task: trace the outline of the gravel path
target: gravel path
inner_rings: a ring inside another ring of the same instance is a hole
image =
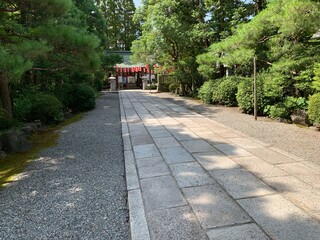
[[[230,108],[205,104],[200,101],[194,100],[189,98],[179,97],[169,93],[161,93],[156,95],[157,96],[173,102],[196,112],[226,126],[246,134],[252,137],[262,141],[306,160],[314,163],[320,166],[320,133],[313,128],[300,127],[296,125],[277,122],[264,117],[259,117],[258,121],[254,121],[254,117],[240,112],[239,113],[238,108]]]
[[[20,180],[13,183],[0,192],[0,239],[110,239],[114,240],[130,238],[129,231],[126,186],[124,175],[124,162],[119,111],[119,99],[117,94],[106,93],[98,100],[96,109],[86,114],[82,120],[63,129],[58,145],[41,153],[41,157],[30,164],[21,176]]]

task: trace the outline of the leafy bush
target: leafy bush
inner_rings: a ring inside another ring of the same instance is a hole
[[[301,97],[297,98],[290,96],[285,99],[285,107],[289,110],[287,111],[300,110],[306,110],[308,107],[308,102],[305,98]]]
[[[253,88],[253,79],[249,78],[245,78],[239,83],[238,87],[237,98],[238,105],[240,108],[244,113],[253,113],[254,109],[254,104],[253,99],[254,101]],[[258,104],[258,113],[263,115],[263,111],[266,105],[266,100],[264,96],[263,85],[261,78],[257,78],[257,95],[258,101],[257,106]]]
[[[101,79],[96,79],[98,78],[94,79],[93,86],[94,89],[99,92],[103,90],[103,80]]]
[[[104,81],[105,77],[105,73],[103,71],[99,71],[94,74],[93,86],[92,86],[97,92],[98,90],[98,92],[103,90]]]
[[[63,117],[62,109],[63,105],[55,96],[48,94],[38,93],[34,95],[27,94],[29,95],[21,96],[14,100],[14,110],[13,108],[14,115],[18,120],[25,121],[29,121],[40,120],[44,123],[49,123],[62,121]]]
[[[14,124],[10,116],[4,109],[0,107],[0,130],[7,129],[13,126]]]
[[[180,84],[176,83],[171,83],[169,86],[169,90],[170,92],[174,92],[180,88]]]
[[[73,102],[73,87],[71,84],[67,83],[64,83],[57,86],[56,87],[54,91],[55,96],[59,99],[66,108],[70,108]]]
[[[219,80],[209,80],[205,82],[204,83],[200,88],[198,94],[198,96],[203,102],[208,103],[212,103],[213,99],[213,92],[218,86],[220,82]]]
[[[221,79],[220,83],[219,84],[213,92],[212,95],[212,101],[221,104],[229,106],[233,106],[237,105],[237,101],[236,96],[238,90],[238,86],[241,77],[235,76],[225,78]]]
[[[287,111],[289,110],[284,106],[285,105],[280,103],[270,107],[269,116],[274,119],[286,119],[290,118],[291,111]]]
[[[309,118],[311,123],[316,124],[320,124],[320,92],[313,95],[309,98],[308,112]]]
[[[90,110],[94,108],[95,108],[95,92],[93,88],[88,85],[84,84],[79,84],[81,85],[75,85],[72,94],[73,97],[72,98],[71,109],[77,111],[83,111]]]

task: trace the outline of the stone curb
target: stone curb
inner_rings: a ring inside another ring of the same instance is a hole
[[[130,226],[131,240],[150,240],[150,236],[145,213],[141,191],[139,183],[139,179],[136,167],[134,154],[133,154],[131,141],[123,104],[121,92],[119,92],[120,108],[121,119],[122,131],[122,135],[124,147],[125,169],[126,173],[126,177],[128,196],[129,222]]]

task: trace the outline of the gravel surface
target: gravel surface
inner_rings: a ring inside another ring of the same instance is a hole
[[[154,96],[165,99],[180,105],[188,109],[196,112],[226,126],[241,132],[249,136],[269,144],[274,147],[278,148],[295,155],[301,158],[314,163],[320,166],[320,132],[315,130],[315,128],[311,128],[303,127],[292,124],[281,123],[264,117],[259,117],[258,121],[254,121],[254,117],[246,114],[242,114],[237,108],[231,108],[206,104],[205,104],[200,101],[188,98],[181,97],[168,93],[161,93],[159,94],[154,94]]]
[[[32,162],[16,182],[12,183],[0,192],[0,239],[110,239],[114,240],[123,239],[130,239],[129,231],[126,186],[124,172],[124,162],[119,107],[119,99],[118,94],[106,93],[98,100],[96,109],[86,114],[83,119],[64,128],[57,146],[46,150],[40,154],[40,158]]]

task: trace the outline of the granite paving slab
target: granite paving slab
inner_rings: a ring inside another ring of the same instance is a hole
[[[240,147],[245,148],[243,149],[254,148],[259,148],[263,147],[263,146],[254,141],[251,140],[243,137],[239,138],[231,138],[227,139],[234,143]]]
[[[168,175],[170,174],[169,168],[167,166],[163,158],[161,157],[154,157],[150,158],[145,158],[137,159],[137,165],[139,173],[140,178],[147,178],[159,176]]]
[[[257,157],[271,164],[276,164],[291,163],[296,162],[296,161],[269,148],[261,148],[257,149],[253,148],[254,149],[248,149],[249,153],[250,152]]]
[[[256,224],[252,223],[248,224],[246,224],[235,226],[229,226],[221,228],[214,229],[207,232],[207,234],[210,240],[251,240],[249,239],[256,240],[268,240],[270,239]]]
[[[174,164],[170,165],[171,170],[178,183],[179,187],[188,187],[195,186],[206,185],[214,183],[214,181],[209,175],[201,166],[199,163],[195,162],[190,162],[188,163]]]
[[[157,146],[159,149],[164,148],[178,147],[181,146],[177,140],[173,137],[166,137],[162,138],[154,138],[154,141]]]
[[[167,130],[161,129],[157,129],[159,130],[150,130],[149,132],[152,137],[155,138],[171,137],[172,136]]]
[[[202,229],[194,214],[187,205],[184,207],[178,207],[174,208],[157,210],[149,212],[147,214],[151,238],[153,240],[185,240],[189,239],[206,240],[208,239],[206,235]]]
[[[320,220],[320,203],[319,201],[320,197],[320,193],[316,189],[292,176],[285,176],[283,177],[265,178],[264,181],[269,185],[279,192],[287,199],[294,203],[296,205],[303,209],[311,215]]]
[[[141,135],[134,135],[131,137],[131,141],[133,146],[141,145],[152,144],[153,142],[153,140],[149,134],[145,134]]]
[[[207,152],[211,152],[215,150],[215,148],[214,148],[205,141],[200,139],[195,139],[197,140],[181,141],[180,142],[189,153]]]
[[[274,195],[270,196],[267,196],[256,198],[238,200],[238,202],[253,218],[270,236],[273,239],[281,240],[296,239],[319,239],[320,233],[320,223],[312,218],[290,202],[279,195]]]
[[[271,188],[259,179],[247,171],[243,169],[233,169],[231,170],[224,170],[210,171],[211,175],[221,184],[232,197],[236,199],[243,198],[260,196],[267,195],[276,193]]]
[[[312,175],[316,175],[320,174],[320,172],[316,170],[309,167],[302,163],[290,163],[286,164],[281,164],[277,166],[279,168],[291,175],[308,175],[308,176]]]
[[[141,185],[141,189],[145,205],[145,207],[148,212],[153,210],[170,208],[175,207],[182,206],[186,205],[186,201],[183,196],[179,188],[171,176],[162,176],[158,177],[143,179],[140,181]]]
[[[142,198],[140,190],[133,190],[128,192],[128,203],[130,210],[130,222],[131,236],[131,240],[150,240],[150,238],[147,221],[146,222],[144,207]]]
[[[160,149],[161,153],[165,160],[168,164],[174,164],[176,163],[191,162],[196,160],[182,147],[171,147],[173,148]]]
[[[217,184],[213,184],[211,185],[203,186],[187,188],[182,189],[185,196],[187,200],[191,206],[201,225],[204,229],[226,226],[230,225],[237,224],[247,223],[252,221],[245,211]]]
[[[286,172],[278,168],[277,166],[273,165],[254,156],[250,157],[246,157],[232,158],[232,160],[246,169],[253,173],[258,177],[261,178],[271,177],[284,176],[288,175]]]
[[[252,154],[246,150],[237,146],[238,145],[230,144],[218,144],[214,146],[216,148],[222,152],[226,155],[230,157],[235,157],[248,156],[252,156]]]
[[[133,148],[135,156],[137,159],[140,158],[147,158],[151,157],[160,156],[160,154],[157,148],[154,144],[145,144],[147,145],[142,145],[134,146]]]
[[[220,152],[216,150],[214,151],[201,153],[197,153],[193,154],[194,158],[208,171],[212,170],[227,169],[233,169],[241,167],[238,165],[232,160],[231,159]]]

